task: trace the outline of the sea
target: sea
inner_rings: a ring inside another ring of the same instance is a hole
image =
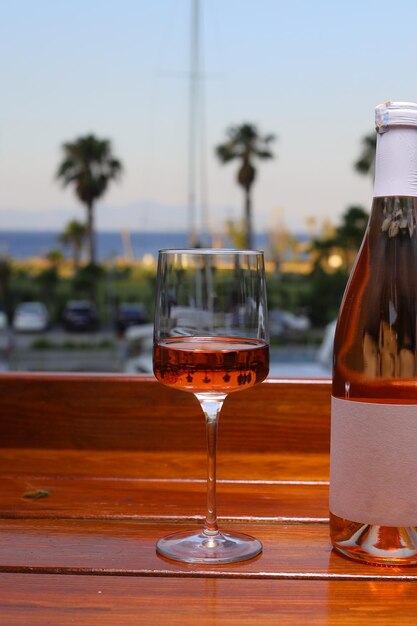
[[[156,258],[159,249],[168,248],[181,248],[188,247],[189,239],[188,234],[184,232],[113,232],[107,231],[96,233],[97,258],[98,262],[110,261],[119,257],[126,257],[130,259],[142,259],[146,255],[151,255]],[[59,249],[68,257],[72,254],[70,249],[59,242],[60,233],[52,231],[38,231],[0,230],[0,255],[22,260],[38,257],[44,257],[49,251]],[[267,245],[267,234],[255,234],[254,248],[266,250]],[[226,240],[222,245],[231,245]]]

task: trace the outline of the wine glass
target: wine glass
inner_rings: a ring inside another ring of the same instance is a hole
[[[216,446],[218,419],[224,400],[229,393],[247,389],[265,379],[269,369],[269,351],[264,262],[263,252],[250,250],[192,249],[175,250],[159,251],[155,320],[153,365],[156,378],[165,385],[193,393],[201,405],[206,420],[207,452],[207,510],[204,528],[200,530],[174,533],[157,541],[157,553],[165,557],[183,562],[215,564],[248,560],[262,551],[262,544],[252,536],[240,533],[219,531],[216,516]]]

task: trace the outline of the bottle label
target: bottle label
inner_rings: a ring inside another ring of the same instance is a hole
[[[331,429],[330,510],[334,514],[342,518],[365,524],[401,527],[417,526],[417,405],[382,404],[353,401],[332,397]]]

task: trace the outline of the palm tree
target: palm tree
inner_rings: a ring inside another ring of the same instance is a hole
[[[64,260],[64,256],[61,250],[55,249],[51,249],[46,253],[45,257],[49,264],[50,268],[54,268],[58,271],[59,268]]]
[[[252,213],[251,190],[256,174],[256,170],[253,164],[254,158],[263,159],[269,159],[275,157],[269,148],[269,144],[276,138],[271,134],[261,137],[257,128],[251,124],[243,124],[239,126],[231,127],[226,131],[228,138],[226,142],[216,147],[216,154],[222,163],[226,163],[237,158],[241,163],[238,172],[237,180],[239,185],[243,187],[245,195],[244,220],[245,222],[245,247],[252,248],[253,233],[252,230]]]
[[[122,170],[122,165],[113,155],[110,141],[98,139],[93,134],[78,138],[73,142],[63,143],[64,158],[57,171],[57,178],[62,180],[64,186],[72,184],[79,199],[87,208],[87,235],[89,254],[89,263],[94,264],[96,259],[95,250],[94,225],[94,204],[106,191],[110,182],[118,178]]]
[[[362,138],[362,152],[358,160],[354,164],[355,170],[364,175],[369,174],[374,178],[375,169],[376,137],[376,133],[373,133]]]
[[[61,243],[66,246],[70,246],[72,249],[73,265],[75,273],[78,270],[80,262],[81,251],[86,238],[87,230],[84,224],[74,219],[74,220],[69,221],[59,238]]]

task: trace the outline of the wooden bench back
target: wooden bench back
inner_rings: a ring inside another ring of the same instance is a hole
[[[193,395],[165,387],[149,376],[37,374],[27,373],[8,373],[0,375],[0,448],[50,448],[63,449],[194,451],[204,449],[204,421],[197,402]],[[329,380],[288,380],[268,379],[264,383],[242,393],[231,394],[226,400],[220,421],[220,445],[223,450],[253,452],[272,451],[326,452],[329,446],[331,385]]]

